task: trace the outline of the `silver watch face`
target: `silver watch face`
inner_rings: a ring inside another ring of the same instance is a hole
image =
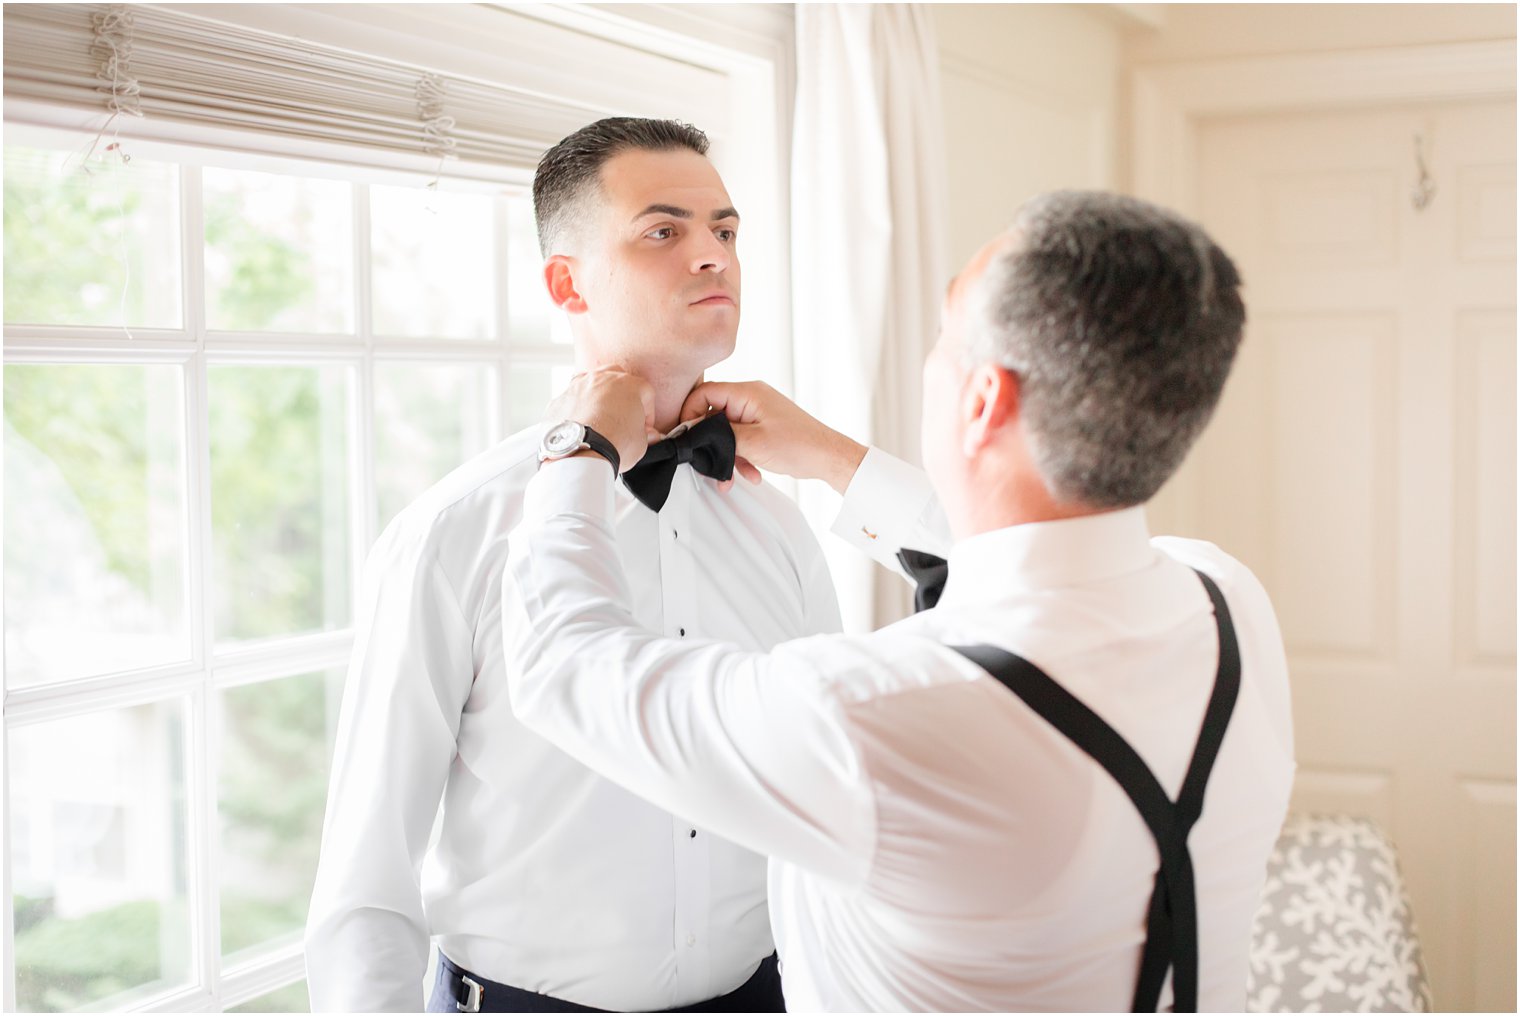
[[[540,453],[542,458],[562,457],[578,450],[585,444],[585,427],[576,421],[564,421],[554,425],[545,432],[541,444]]]

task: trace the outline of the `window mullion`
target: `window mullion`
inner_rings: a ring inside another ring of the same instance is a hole
[[[10,778],[0,780],[0,817],[3,821],[5,844],[0,861],[5,899],[3,905],[4,926],[3,931],[3,988],[0,992],[3,997],[3,1011],[8,1012],[17,1012],[16,995],[16,970],[14,940],[14,898],[12,890],[12,852],[10,840],[12,826],[9,804]],[[9,762],[9,723],[0,722],[0,761]]]
[[[104,710],[126,709],[179,697],[189,693],[205,682],[204,670],[200,665],[180,663],[123,674],[106,674],[55,685],[41,685],[11,692],[6,705],[6,725],[8,729],[65,719]]]
[[[145,357],[172,357],[194,347],[188,332],[160,329],[134,329],[131,346],[123,346],[120,328],[110,328],[20,325],[6,325],[4,329],[4,349],[6,362],[62,362],[73,358],[93,363],[110,362],[139,362]]]
[[[190,865],[190,895],[195,916],[193,953],[199,984],[214,999],[218,996],[220,921],[216,848],[218,735],[214,722],[215,697],[210,667],[214,634],[214,599],[212,551],[209,382],[206,351],[206,320],[204,270],[204,209],[201,165],[187,161],[182,167],[184,319],[197,349],[187,365],[186,407],[189,496],[189,549],[192,656],[201,671],[197,693],[192,696],[190,747],[193,763],[187,776]]]
[[[214,683],[219,690],[294,676],[310,671],[342,667],[346,665],[354,638],[352,628],[337,631],[316,633],[237,648],[217,654],[213,660]]]
[[[363,350],[358,368],[356,397],[351,400],[352,465],[350,473],[353,486],[350,567],[350,616],[356,618],[363,562],[376,535],[374,531],[378,514],[375,486],[374,386],[375,344],[373,320],[370,195],[369,184],[354,184],[354,254],[356,261],[356,321]]]
[[[222,1009],[242,1004],[301,980],[306,976],[303,941],[297,940],[286,946],[246,963],[234,966],[228,970],[220,996]]]
[[[492,443],[502,440],[508,433],[509,390],[512,353],[510,329],[511,314],[508,258],[510,254],[510,215],[508,199],[498,196],[493,201],[494,278],[496,283],[496,309],[495,336],[498,348],[496,358],[496,381],[493,391],[493,404],[490,408],[490,423]]]

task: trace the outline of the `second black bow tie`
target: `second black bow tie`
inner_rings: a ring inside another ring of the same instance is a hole
[[[720,481],[732,479],[736,445],[731,425],[725,416],[720,413],[709,417],[680,434],[651,445],[637,465],[623,474],[623,482],[639,501],[655,512],[659,512],[667,500],[677,467],[688,462],[697,472]]]
[[[948,575],[948,564],[945,559],[929,553],[903,547],[896,556],[904,569],[917,584],[915,595],[915,613],[934,607],[941,597]]]

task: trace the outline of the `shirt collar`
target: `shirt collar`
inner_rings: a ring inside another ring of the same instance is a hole
[[[955,543],[949,559],[949,572],[940,606],[983,603],[1004,593],[1079,585],[1137,571],[1149,565],[1154,558],[1144,507],[1136,507],[1064,520],[1021,524],[972,536]]]

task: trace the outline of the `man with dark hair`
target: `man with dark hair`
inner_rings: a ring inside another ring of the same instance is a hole
[[[533,184],[533,200],[541,254],[546,258],[573,242],[570,234],[588,225],[595,212],[594,203],[601,184],[601,169],[613,156],[632,149],[649,152],[677,152],[683,148],[706,157],[710,143],[704,132],[678,121],[618,117],[601,120],[580,129],[550,149],[541,160]]]
[[[531,483],[503,589],[505,651],[522,662],[509,683],[521,722],[634,792],[771,857],[771,914],[793,1009],[932,1011],[1244,1010],[1249,931],[1294,774],[1287,674],[1280,632],[1264,589],[1245,567],[1208,542],[1149,536],[1143,505],[1176,468],[1213,411],[1240,340],[1244,311],[1232,262],[1198,227],[1148,203],[1107,194],[1058,193],[1029,201],[1010,230],[988,242],[950,286],[940,338],[924,366],[923,452],[933,489],[913,469],[831,431],[763,385],[699,385],[685,409],[698,418],[714,407],[732,421],[745,465],[827,480],[847,496],[842,534],[881,557],[893,549],[934,550],[938,517],[955,537],[948,563],[904,550],[904,564],[921,574],[919,614],[866,637],[812,637],[768,650],[663,638],[639,623],[615,562],[608,521],[612,474],[593,451],[547,466]],[[625,464],[641,456],[657,393],[636,376],[608,369],[578,378],[550,409],[604,435]]]
[[[780,983],[765,903],[765,859],[639,799],[570,758],[518,724],[507,688],[517,658],[501,651],[500,584],[508,548],[518,542],[524,490],[542,463],[598,441],[569,422],[516,434],[446,477],[395,518],[369,556],[335,756],[322,851],[307,932],[308,977],[314,1011],[417,1011],[431,937],[440,949],[429,1011],[719,1010],[782,1011]],[[771,487],[719,490],[733,468],[732,434],[724,420],[678,429],[680,407],[705,370],[732,353],[739,317],[738,213],[706,155],[707,138],[692,126],[614,117],[569,135],[544,156],[533,183],[546,287],[568,316],[581,370],[616,364],[646,378],[656,396],[650,426],[670,436],[616,494],[614,556],[624,562],[641,623],[677,638],[719,638],[757,649],[839,627],[837,604],[821,550],[795,506]]]

